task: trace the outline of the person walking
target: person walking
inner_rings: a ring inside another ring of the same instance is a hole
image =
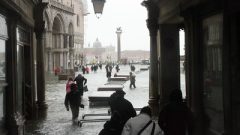
[[[128,73],[130,74],[130,86],[129,86],[131,90],[132,86],[135,88],[136,88],[135,81],[136,83],[136,77],[134,73],[133,75],[133,72]]]
[[[66,93],[65,99],[64,103],[67,111],[69,111],[69,105],[72,113],[72,121],[75,123],[77,123],[79,114],[79,108],[81,101],[79,97],[80,93],[77,89],[77,85],[74,83],[71,84],[70,92]]]
[[[118,63],[115,68],[117,73],[118,73],[120,69]]]
[[[78,90],[80,92],[80,96],[83,96],[83,91],[84,93],[83,86],[85,86],[87,82],[87,79],[85,77],[80,74],[78,74],[78,76],[73,80],[76,81]]]
[[[163,108],[159,115],[158,123],[162,130],[164,131],[164,135],[192,135],[193,127],[193,118],[192,113],[185,103],[184,103],[182,98],[182,94],[181,90],[177,89],[175,89],[171,92],[170,97],[170,102],[164,107]]]
[[[135,117],[128,120],[124,126],[123,130],[121,134],[124,135],[161,135],[162,132],[158,124],[153,121],[152,120],[152,112],[150,107],[148,106],[146,106],[141,109],[140,114]]]
[[[117,91],[113,93],[110,97],[109,102],[110,109],[112,114],[117,113],[121,119],[120,125],[121,129],[122,132],[123,127],[127,120],[131,118],[136,116],[136,112],[131,102],[124,98],[124,96],[126,93],[122,90],[117,90]]]

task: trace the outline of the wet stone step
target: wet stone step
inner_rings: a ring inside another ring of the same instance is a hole
[[[109,81],[127,81],[129,79],[126,77],[113,77],[109,78]]]
[[[100,92],[94,92],[88,96],[89,102],[90,107],[97,106],[109,106],[108,104],[109,98],[114,91],[104,91]]]
[[[125,86],[121,85],[106,85],[98,87],[97,91],[110,91],[123,90],[123,87]]]
[[[116,74],[116,77],[125,77],[129,79],[130,76],[127,74]]]
[[[108,82],[103,85],[122,85],[127,81],[108,81]]]
[[[149,69],[148,67],[144,68],[140,68],[140,71],[145,71]]]

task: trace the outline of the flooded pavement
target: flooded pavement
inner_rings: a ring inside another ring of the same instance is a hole
[[[56,77],[51,76],[46,83],[46,103],[48,104],[48,108],[45,114],[44,113],[40,114],[41,116],[40,120],[26,121],[26,127],[25,134],[28,135],[77,135],[75,134],[82,135],[97,135],[103,127],[104,122],[99,122],[83,123],[82,127],[72,123],[71,111],[67,111],[64,105],[65,93],[66,95],[65,89],[65,85],[66,81],[58,81]],[[140,108],[144,106],[148,105],[149,87],[149,70],[145,71],[139,71],[141,67],[148,67],[145,65],[136,65],[136,89],[129,89],[129,81],[126,82],[123,89],[126,93],[125,98],[131,102],[135,108]],[[88,81],[87,83],[89,91],[84,93],[83,99],[83,103],[86,107],[84,109],[80,109],[79,119],[81,119],[84,114],[89,114],[107,113],[109,108],[107,107],[89,107],[88,96],[97,91],[97,88],[107,83],[106,73],[103,65],[103,69],[96,72],[90,72],[90,74],[85,74],[84,76]],[[120,70],[119,74],[129,74],[130,69],[129,65],[124,66],[120,64]],[[91,118],[100,118],[95,116],[96,117],[88,117]],[[115,69],[113,69],[113,74],[115,73]]]

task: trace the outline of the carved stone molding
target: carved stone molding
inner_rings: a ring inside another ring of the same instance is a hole
[[[158,3],[156,1],[152,0],[146,0],[142,2],[142,5],[146,7],[148,12],[147,26],[149,30],[150,34],[150,36],[156,36],[157,34],[158,28],[159,28],[158,24],[159,10]]]
[[[150,34],[150,36],[157,36],[158,28],[159,28],[158,21],[157,19],[147,19],[147,26],[149,30]]]

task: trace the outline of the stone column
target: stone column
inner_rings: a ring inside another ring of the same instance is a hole
[[[6,68],[9,70],[6,70],[6,80],[7,84],[6,89],[6,113],[6,125],[8,129],[8,134],[23,134],[24,124],[25,119],[22,116],[18,111],[17,113],[16,102],[16,95],[15,97],[17,90],[16,79],[12,79],[17,77],[17,66],[16,68],[17,62],[17,52],[16,54],[17,46],[17,34],[16,36],[17,30],[16,32],[17,24],[18,20],[20,20],[20,16],[16,15],[18,14],[11,13],[7,19],[6,18],[7,27],[8,39],[6,42],[6,55],[7,53],[6,62]]]
[[[43,38],[42,40],[43,35],[41,30],[36,30],[35,33],[36,31],[37,47],[37,104],[38,102],[39,109],[46,109],[47,107],[46,103],[45,102],[45,79],[44,62],[44,58],[43,53],[44,55],[44,51]]]
[[[153,116],[158,116],[159,109],[158,100],[158,65],[157,46],[157,41],[158,23],[158,15],[159,9],[158,11],[157,3],[153,1],[150,0],[142,2],[144,3],[141,4],[146,7],[148,11],[147,27],[148,27],[150,35],[150,66],[149,91],[149,106],[152,108]]]
[[[117,55],[118,53],[117,58],[117,62],[120,62],[121,60],[121,36],[122,30],[120,26],[119,29],[118,27],[116,32],[117,36]]]
[[[47,106],[46,102],[45,101],[45,78],[44,61],[44,52],[43,35],[45,22],[43,20],[43,14],[42,16],[43,11],[47,4],[40,3],[34,10],[35,24],[35,29],[37,44],[37,80],[37,102],[39,110],[46,110]]]
[[[160,75],[160,108],[164,105],[169,102],[169,96],[172,90],[175,89],[180,89],[180,67],[179,38],[179,30],[177,25],[175,24],[161,24],[160,27],[160,70],[161,68]]]

